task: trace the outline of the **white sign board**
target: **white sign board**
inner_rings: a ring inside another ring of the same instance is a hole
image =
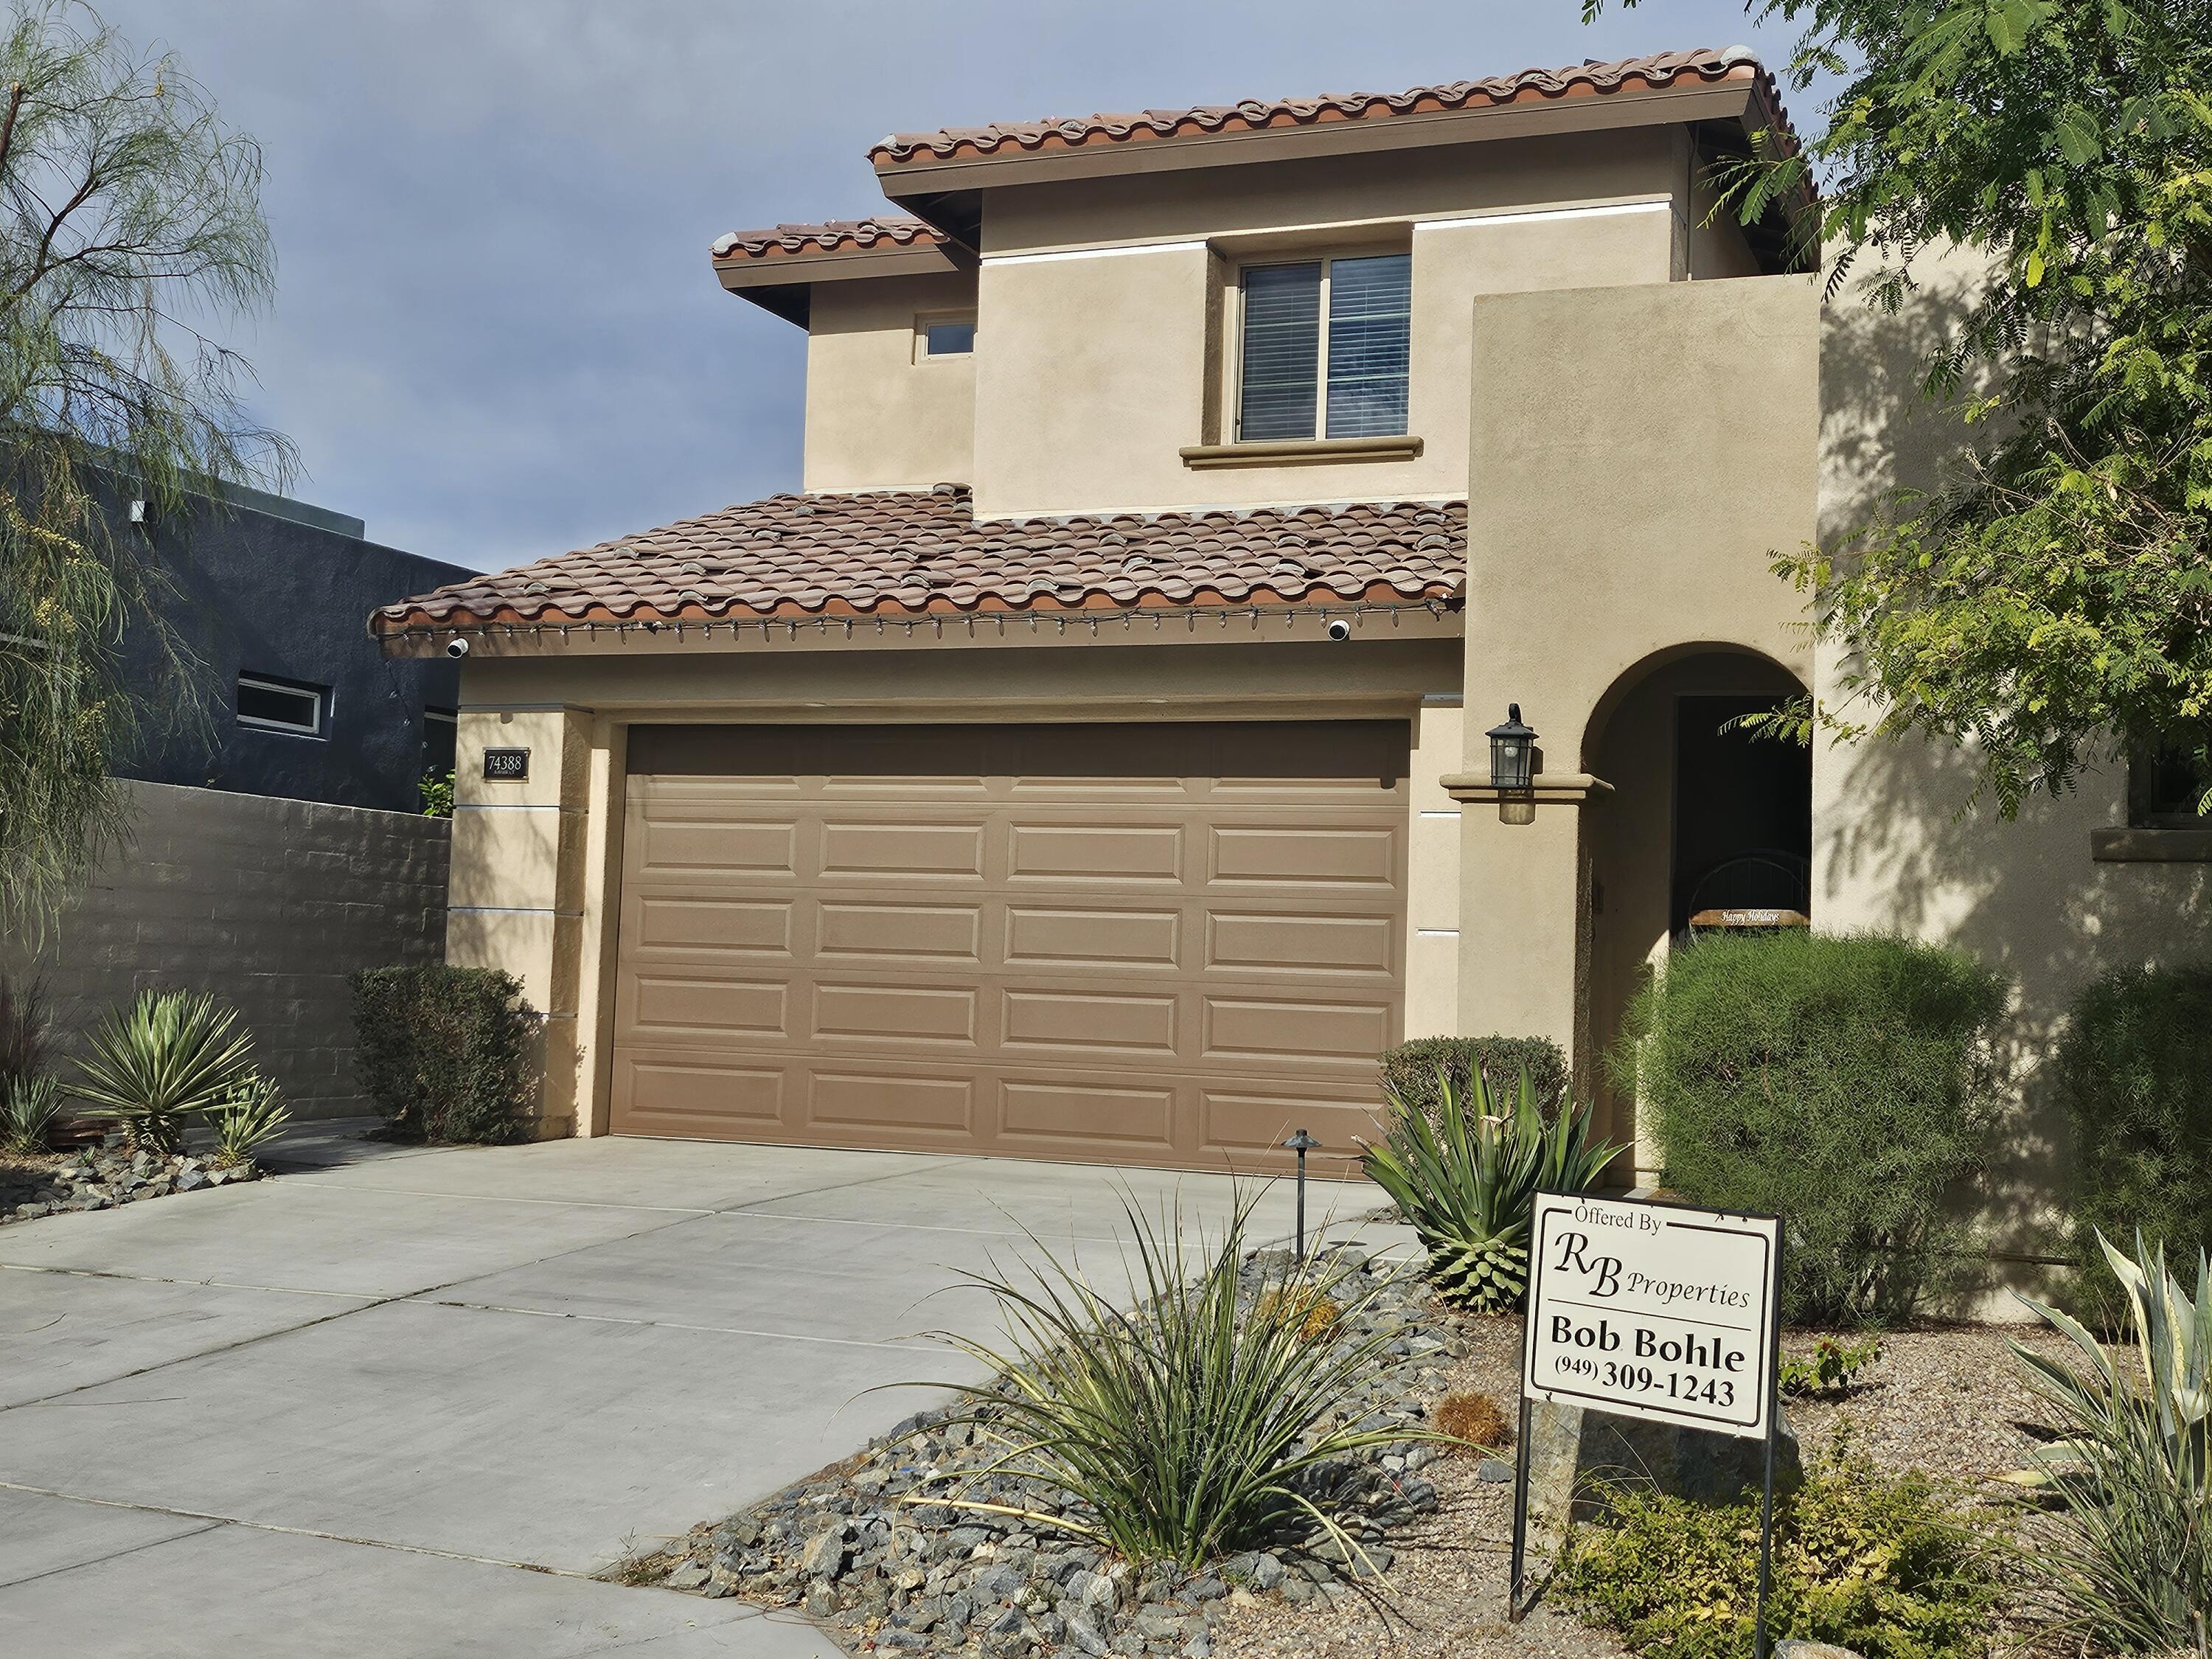
[[[1767,1437],[1774,1394],[1779,1221],[1639,1200],[1543,1194],[1534,1213],[1523,1387],[1529,1397],[1753,1438]]]

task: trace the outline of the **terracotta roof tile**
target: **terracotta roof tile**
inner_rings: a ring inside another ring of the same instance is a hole
[[[918,218],[887,215],[817,223],[781,224],[768,228],[726,233],[713,243],[711,251],[717,259],[771,258],[780,254],[790,254],[868,251],[885,243],[902,247],[918,243],[935,246],[949,240],[944,234]]]
[[[1685,80],[1708,83],[1731,79],[1753,80],[1759,85],[1782,138],[1795,144],[1773,79],[1747,47],[1674,52],[1551,69],[1530,69],[1499,76],[1416,88],[1395,94],[1355,93],[1267,100],[1250,100],[1231,105],[1041,119],[889,137],[871,149],[871,159],[878,167],[892,169],[919,158],[984,157],[1010,148],[1023,152],[1234,131],[1252,131],[1611,93],[1634,87],[1664,90]]]
[[[965,485],[941,485],[930,491],[775,495],[511,569],[474,577],[373,613],[372,633],[501,622],[564,622],[1103,609],[1155,604],[1323,604],[1330,601],[1449,599],[1461,586],[1465,563],[1466,503],[1373,502],[1297,507],[977,521]]]

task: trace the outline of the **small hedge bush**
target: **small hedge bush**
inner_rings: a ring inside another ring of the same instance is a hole
[[[1785,1218],[1784,1316],[1811,1323],[1878,1322],[1903,1316],[1956,1279],[1960,1229],[1945,1218],[1957,1184],[1984,1160],[1998,1109],[1989,1035],[2006,1001],[2005,981],[1967,954],[1882,935],[1832,936],[1792,931],[1774,935],[1710,937],[1677,952],[1635,1002],[1613,1066],[1623,1088],[1635,1091],[1662,1157],[1666,1184],[1693,1204]]]
[[[2096,1229],[2115,1240],[2132,1240],[2136,1233],[2183,1262],[2212,1245],[2212,962],[2174,968],[2116,971],[2091,984],[2077,1000],[2057,1054],[2057,1091],[2072,1126],[2077,1192],[2073,1211],[2091,1304],[2100,1311],[2118,1312],[2124,1303],[2094,1239]]]
[[[532,1115],[536,1079],[531,1054],[543,1018],[523,1000],[520,981],[501,971],[438,965],[365,969],[353,975],[357,1072],[362,1086],[386,1118],[389,1132],[399,1138],[462,1144],[511,1142],[525,1136]]]
[[[2001,1595],[1988,1543],[1949,1512],[1936,1485],[1919,1472],[1886,1475],[1866,1459],[1838,1447],[1795,1492],[1778,1497],[1768,1624],[1771,1636],[1835,1644],[1871,1659],[1983,1659]],[[1574,1528],[1553,1589],[1587,1617],[1617,1632],[1632,1650],[1679,1659],[1747,1659],[1753,1651],[1759,1547],[1758,1503],[1717,1506],[1633,1488],[1608,1491],[1609,1523]]]
[[[1432,1037],[1412,1040],[1384,1052],[1381,1058],[1382,1088],[1435,1121],[1440,1066],[1449,1078],[1453,1093],[1463,1099],[1472,1097],[1471,1078],[1478,1066],[1493,1099],[1517,1100],[1520,1077],[1526,1069],[1539,1104],[1549,1110],[1567,1097],[1571,1079],[1566,1055],[1558,1044],[1547,1038],[1492,1036],[1477,1037]]]

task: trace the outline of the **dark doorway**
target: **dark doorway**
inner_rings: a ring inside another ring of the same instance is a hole
[[[1679,937],[1694,914],[1713,909],[1794,910],[1809,914],[1811,829],[1811,752],[1807,745],[1729,725],[1746,714],[1775,708],[1776,698],[1739,696],[1683,696],[1678,700],[1670,932]]]

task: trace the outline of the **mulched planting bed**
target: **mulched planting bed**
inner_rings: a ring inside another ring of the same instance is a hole
[[[0,1155],[0,1223],[32,1219],[49,1214],[109,1209],[123,1204],[258,1179],[261,1173],[252,1165],[219,1170],[204,1156],[180,1154],[165,1158],[103,1146],[33,1157]]]
[[[1000,1450],[942,1412],[919,1415],[852,1457],[725,1521],[700,1527],[667,1550],[626,1559],[608,1577],[804,1610],[856,1654],[906,1651],[1033,1659],[1047,1655],[1181,1656],[1182,1659],[1461,1659],[1464,1656],[1609,1659],[1627,1650],[1545,1601],[1518,1626],[1505,1619],[1512,1501],[1510,1462],[1423,1443],[1377,1448],[1340,1472],[1358,1519],[1352,1527],[1386,1575],[1380,1583],[1333,1549],[1291,1543],[1236,1557],[1196,1574],[1118,1562],[1076,1537],[1035,1522],[914,1500],[953,1493],[1022,1510],[1059,1511],[1065,1495],[1020,1477],[993,1476],[963,1491],[958,1478],[995,1461]],[[1884,1336],[1882,1358],[1838,1395],[1789,1401],[1784,1414],[1808,1457],[1828,1447],[1839,1429],[1879,1465],[1982,1483],[2027,1461],[2034,1411],[2006,1340],[2057,1352],[2061,1340],[2036,1328],[1911,1330]],[[1387,1277],[1369,1316],[1407,1322],[1401,1346],[1347,1409],[1378,1423],[1422,1423],[1446,1392],[1486,1393],[1511,1417],[1518,1403],[1520,1321],[1463,1316],[1436,1302],[1415,1272]],[[1809,1349],[1819,1333],[1790,1332],[1784,1349]],[[1355,1297],[1368,1281],[1364,1273],[1342,1290]]]

